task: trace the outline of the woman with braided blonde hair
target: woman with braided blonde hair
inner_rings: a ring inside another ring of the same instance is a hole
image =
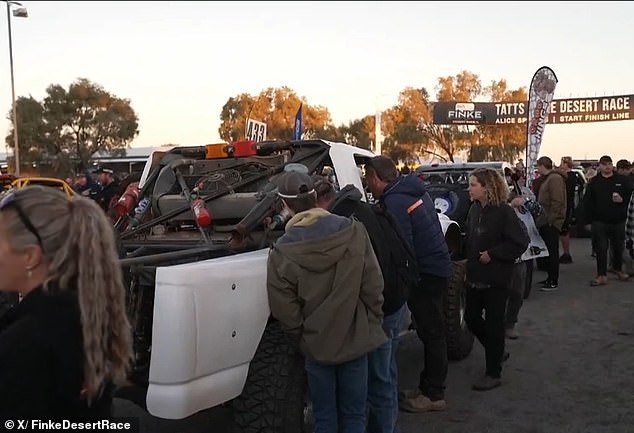
[[[486,168],[474,170],[469,179],[469,194],[473,203],[467,216],[466,229],[467,283],[465,313],[465,321],[472,332],[485,348],[486,372],[473,386],[474,390],[484,391],[492,389],[501,385],[502,362],[506,359],[505,348],[505,319],[506,305],[511,285],[512,274],[515,262],[526,250],[530,241],[528,234],[515,212],[507,202],[509,194],[508,184],[498,171]]]
[[[91,200],[77,196],[70,200],[61,192],[48,187],[31,186],[10,192],[0,199],[0,292],[18,292],[21,299],[18,305],[3,318],[0,324],[0,416],[35,418],[101,418],[111,416],[113,384],[125,379],[131,358],[131,334],[125,308],[125,293],[115,245],[114,231],[104,212]]]

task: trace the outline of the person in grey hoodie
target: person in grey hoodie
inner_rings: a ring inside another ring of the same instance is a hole
[[[267,286],[269,303],[272,316],[279,321],[285,331],[296,339],[304,356],[310,396],[313,406],[316,433],[335,433],[342,431],[353,433],[364,433],[366,426],[366,410],[368,375],[368,354],[388,340],[382,328],[383,278],[366,230],[360,222],[332,214],[316,206],[316,195],[311,177],[303,173],[289,172],[282,175],[278,182],[278,194],[292,215],[285,228],[285,234],[277,240],[270,251],[267,266]]]

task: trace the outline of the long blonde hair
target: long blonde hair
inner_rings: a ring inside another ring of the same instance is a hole
[[[130,324],[125,310],[125,293],[121,269],[119,265],[113,227],[103,211],[94,201],[78,196],[70,200],[60,191],[45,186],[29,186],[12,192],[16,203],[29,220],[40,237],[44,263],[48,265],[48,283],[54,282],[60,290],[76,294],[80,310],[84,352],[84,392],[89,401],[100,393],[103,385],[108,381],[118,382],[125,379],[132,357]],[[39,244],[35,234],[28,230],[15,212],[3,212],[2,221],[8,230],[11,247],[17,252],[22,251],[25,247]]]
[[[499,206],[506,203],[510,194],[507,182],[503,176],[496,170],[488,168],[478,168],[471,173],[471,176],[474,176],[481,185],[487,189],[487,203],[493,206]]]

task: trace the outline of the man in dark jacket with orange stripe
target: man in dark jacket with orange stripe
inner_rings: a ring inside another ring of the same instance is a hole
[[[445,383],[448,370],[447,348],[444,325],[443,296],[447,289],[452,269],[451,259],[434,203],[420,179],[415,175],[399,176],[395,165],[392,160],[384,156],[378,156],[371,159],[366,166],[366,180],[371,193],[394,215],[405,237],[410,243],[416,254],[421,281],[420,289],[411,293],[408,299],[408,305],[416,323],[418,336],[424,343],[425,358],[424,369],[420,374],[419,390],[407,391],[402,394],[401,409],[413,412],[439,411],[447,409],[444,395]]]

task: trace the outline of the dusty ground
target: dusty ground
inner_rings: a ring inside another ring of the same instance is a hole
[[[558,292],[544,293],[535,288],[520,313],[519,331],[520,339],[507,342],[511,357],[505,365],[502,387],[485,393],[472,391],[470,385],[484,370],[484,352],[476,341],[472,354],[465,360],[450,364],[446,395],[449,406],[447,412],[427,414],[401,414],[400,423],[401,433],[508,433],[561,433],[565,432],[586,433],[634,433],[634,279],[627,283],[611,280],[609,286],[593,288],[588,283],[595,270],[588,239],[573,239],[573,265],[561,265],[560,288]],[[144,432],[160,433],[231,432],[227,411],[199,414],[187,420],[175,421],[159,420],[140,413]],[[413,336],[404,339],[400,353],[401,386],[411,388],[417,384],[418,364],[422,358],[422,344]],[[140,414],[128,402],[119,401],[118,413],[122,415]],[[545,279],[544,273],[536,272],[535,281]]]
[[[421,415],[401,414],[402,433],[505,432],[580,432],[634,432],[634,281],[620,282],[612,279],[606,287],[590,287],[588,283],[595,270],[588,239],[573,239],[573,265],[561,265],[560,290],[554,293],[544,293],[534,288],[521,310],[519,325],[520,339],[506,342],[511,356],[503,369],[503,387],[485,393],[470,391],[470,385],[484,370],[484,352],[477,341],[471,355],[465,360],[450,364],[446,395],[449,406],[447,412]],[[415,338],[403,343],[401,385],[412,386],[416,384],[417,373],[411,360],[422,354],[422,346]],[[545,279],[545,273],[536,272],[536,282]]]

